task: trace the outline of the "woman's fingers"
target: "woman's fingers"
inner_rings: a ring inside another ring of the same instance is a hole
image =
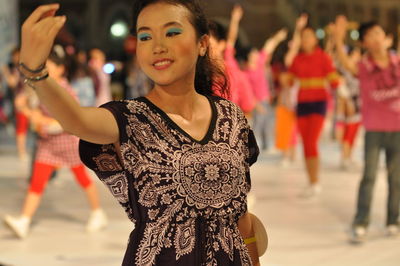
[[[36,23],[32,29],[34,31],[41,35],[42,35],[47,38],[52,39],[52,29],[56,26],[57,28],[61,24],[63,25],[65,21],[65,16],[59,16],[55,17],[48,17],[40,21],[37,24]]]
[[[55,17],[47,17],[34,24],[31,30],[33,32],[35,32],[35,34],[43,36],[47,36],[47,34],[53,23],[54,25],[55,21]]]
[[[28,68],[35,69],[45,62],[49,54],[55,38],[60,29],[62,28],[66,20],[65,16],[54,16],[59,7],[58,3],[53,5],[46,5],[38,7],[28,18],[23,25],[21,35],[21,50],[20,59]]]
[[[43,5],[34,10],[31,15],[27,18],[23,26],[24,27],[31,27],[44,17],[47,17],[52,14],[56,14],[55,13],[59,8],[59,4],[52,4],[50,5]]]
[[[66,21],[66,17],[64,16],[60,16],[62,17],[56,17],[56,21],[49,30],[48,33],[49,38],[54,39],[55,37],[64,25]]]
[[[53,10],[55,9],[51,10],[47,12],[42,15],[39,21],[45,18],[50,17],[54,17],[57,11],[58,10]]]

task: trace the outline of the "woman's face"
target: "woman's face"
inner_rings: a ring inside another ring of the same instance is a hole
[[[312,52],[316,47],[318,43],[315,33],[312,29],[307,28],[303,30],[301,37],[301,49],[305,52]]]
[[[92,67],[96,70],[102,70],[104,65],[106,62],[106,57],[104,53],[104,52],[99,49],[92,49],[90,52],[90,56],[91,58],[89,64]]]
[[[203,36],[199,41],[195,29],[189,20],[191,13],[183,6],[159,2],[148,6],[143,9],[139,15],[137,22],[137,58],[140,66],[147,76],[160,86],[167,86],[179,81],[185,81],[190,85],[194,83],[196,64],[199,55],[204,55],[207,50],[209,36]]]

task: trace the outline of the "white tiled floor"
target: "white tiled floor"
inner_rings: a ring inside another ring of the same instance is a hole
[[[276,266],[345,265],[391,266],[400,265],[400,237],[392,239],[385,237],[383,233],[384,227],[386,199],[386,180],[384,168],[380,170],[376,186],[368,241],[364,245],[358,246],[350,245],[348,241],[348,230],[353,217],[357,188],[360,177],[360,169],[350,172],[338,171],[338,153],[336,145],[326,141],[322,146],[322,194],[318,199],[310,200],[301,199],[297,197],[306,181],[301,159],[297,161],[294,165],[286,169],[279,167],[277,155],[262,155],[252,170],[251,210],[260,217],[267,227],[270,239],[269,249],[262,259],[262,265]],[[99,183],[99,188],[104,207],[110,219],[110,224],[105,231],[91,235],[85,233],[84,228],[88,214],[88,208],[85,197],[67,170],[62,170],[57,179],[49,184],[42,203],[34,221],[30,236],[24,241],[16,239],[4,226],[0,224],[0,264],[17,266],[34,265],[68,266],[73,265],[85,266],[94,265],[120,265],[125,249],[127,238],[132,226],[119,206],[104,187]],[[20,210],[26,186],[26,168],[18,162],[12,146],[0,146],[0,216],[9,213],[15,214]],[[356,156],[359,162],[362,154],[358,149]]]

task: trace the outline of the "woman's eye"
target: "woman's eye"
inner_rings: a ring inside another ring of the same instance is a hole
[[[139,34],[138,39],[141,41],[146,41],[151,39],[151,38],[150,34],[144,33],[146,34]]]
[[[178,35],[182,33],[182,30],[180,29],[171,29],[169,30],[168,30],[166,35],[168,36],[166,37],[172,37]]]

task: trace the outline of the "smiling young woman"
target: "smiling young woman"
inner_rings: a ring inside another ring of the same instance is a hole
[[[256,244],[250,216],[247,211],[247,194],[250,189],[250,166],[257,160],[258,149],[254,136],[243,114],[237,106],[213,94],[217,89],[220,96],[228,92],[225,74],[209,59],[209,32],[207,19],[196,1],[171,0],[145,1],[134,1],[133,16],[134,35],[138,38],[137,59],[142,69],[155,85],[147,96],[135,99],[108,103],[98,108],[79,107],[51,78],[43,78],[34,71],[26,82],[35,88],[42,102],[66,130],[80,137],[80,155],[84,163],[96,173],[124,208],[135,226],[130,238],[122,265],[259,265]],[[55,36],[64,23],[66,18],[53,16],[59,5],[48,5],[37,8],[23,25],[21,60],[27,68],[34,70],[41,67],[47,56]],[[102,117],[102,123],[98,123],[98,117]]]

